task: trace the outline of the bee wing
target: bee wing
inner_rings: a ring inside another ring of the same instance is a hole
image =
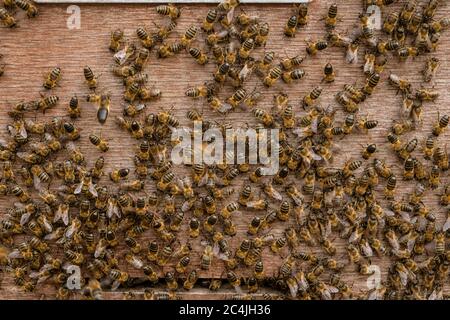
[[[76,230],[75,225],[72,223],[67,229],[65,232],[65,237],[70,239],[72,237]]]
[[[447,218],[442,228],[442,231],[445,232],[450,229],[450,216],[448,217]]]
[[[217,243],[214,243],[212,251],[213,253],[213,255],[218,256],[219,252],[220,252],[220,248]]]
[[[28,136],[26,129],[24,125],[21,125],[19,130],[19,134],[24,138],[26,139]]]
[[[237,294],[243,294],[243,291],[240,286],[234,286],[234,288]]]
[[[281,193],[274,189],[273,192],[273,197],[277,200],[282,201],[283,197],[282,197]]]
[[[232,106],[230,104],[226,103],[222,103],[220,107],[218,108],[218,112],[224,114],[228,112],[232,109]]]
[[[209,178],[208,174],[204,174],[198,183],[198,187],[201,187],[207,184],[209,179]]]
[[[358,229],[355,229],[350,236],[349,240],[347,241],[350,243],[354,243],[359,241],[362,235],[363,234],[359,233]]]
[[[53,231],[53,227],[52,225],[44,215],[43,222],[43,224],[44,228],[47,233],[51,233]]]
[[[31,213],[25,213],[21,216],[20,221],[20,225],[23,226],[28,222],[30,217],[31,217]]]
[[[77,186],[75,190],[74,189],[74,194],[80,194],[82,190],[83,184],[83,182],[80,182]]]
[[[89,191],[93,197],[97,198],[98,197],[98,193],[96,189],[94,184],[92,183],[90,183],[89,186]]]
[[[139,269],[141,269],[142,268],[144,264],[142,260],[139,258],[135,256],[133,256],[130,262],[134,268]]]
[[[33,183],[34,187],[36,190],[40,190],[42,187],[41,181],[38,176],[35,176],[34,174],[33,179]]]
[[[59,228],[54,231],[44,236],[44,240],[55,240],[60,234],[59,230],[60,230]]]
[[[316,153],[312,150],[310,152],[313,160],[319,161],[322,160],[322,157]]]
[[[8,254],[8,258],[13,259],[19,259],[23,258],[22,254],[21,253],[18,249],[15,249]]]
[[[402,284],[402,285],[406,287],[408,280],[408,275],[407,273],[402,271],[398,271],[399,277],[400,275],[400,280]]]
[[[287,284],[288,287],[291,295],[294,299],[296,297],[299,289],[299,286],[297,282],[295,281],[288,281]]]
[[[181,207],[181,211],[185,213],[185,212],[189,211],[192,207],[194,203],[193,198],[192,200],[188,200],[184,201]]]
[[[111,286],[111,290],[114,291],[115,291],[119,288],[120,284],[120,281],[115,280],[112,284]]]
[[[372,257],[373,255],[373,251],[371,247],[370,246],[367,241],[366,241],[361,244],[361,249],[365,257]]]
[[[227,21],[231,22],[232,21],[234,17],[235,7],[233,7],[228,11],[227,16]]]
[[[441,290],[434,289],[433,291],[428,298],[428,300],[442,300],[443,298],[443,292],[442,288]]]
[[[299,278],[298,276],[297,279],[298,285],[300,290],[305,291],[309,288],[309,285],[303,273],[302,274]]]

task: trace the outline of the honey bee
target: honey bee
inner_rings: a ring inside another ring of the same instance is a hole
[[[317,54],[317,52],[321,51],[327,48],[328,46],[328,42],[324,40],[319,40],[321,41],[313,42],[307,42],[306,52],[310,55],[313,56]]]
[[[50,71],[46,76],[46,78],[43,84],[43,87],[46,89],[51,89],[55,87],[58,83],[61,77],[61,69],[58,67],[56,67]]]
[[[208,56],[199,49],[197,48],[190,48],[189,50],[189,54],[195,59],[198,64],[203,65],[207,63],[208,61]]]
[[[282,75],[282,69],[278,66],[274,66],[276,67],[271,68],[264,79],[263,82],[266,87],[270,87],[273,86]]]
[[[450,19],[447,17],[445,17],[430,23],[430,32],[434,34],[437,34],[444,30],[448,29],[448,28],[450,25]]]
[[[302,101],[303,108],[306,109],[307,107],[311,107],[316,103],[322,92],[322,87],[318,86],[314,88],[313,89],[309,94],[305,95]]]
[[[394,198],[397,180],[395,176],[393,175],[392,175],[388,177],[386,188],[385,186],[384,190],[384,194],[385,198],[389,199],[393,199]]]
[[[325,26],[327,30],[327,31],[331,31],[335,29],[338,20],[337,18],[338,8],[336,3],[334,3],[329,6],[326,17],[325,18]]]
[[[124,34],[122,29],[117,29],[112,32],[111,32],[109,48],[112,52],[116,52],[119,51]]]
[[[17,26],[17,22],[15,18],[4,8],[0,8],[0,21],[2,22],[5,27],[12,28]]]
[[[362,157],[367,160],[376,152],[377,148],[376,144],[370,144],[363,150],[362,155]]]
[[[298,16],[296,15],[292,15],[288,20],[284,28],[284,35],[288,37],[295,37],[295,34],[297,30],[298,18]]]
[[[440,147],[436,147],[433,154],[433,159],[434,163],[438,165],[440,169],[445,171],[448,170],[449,166],[449,161],[447,152],[445,147],[445,150]]]
[[[435,76],[440,66],[440,62],[438,58],[432,57],[427,60],[424,70],[422,72],[424,77],[424,81],[426,82],[430,82]]]
[[[410,93],[411,91],[411,84],[408,80],[401,78],[398,76],[394,74],[391,74],[389,77],[389,83],[396,88],[397,88],[397,94],[400,90],[405,95]]]
[[[94,145],[100,150],[103,152],[107,152],[109,150],[109,146],[106,140],[105,140],[94,134],[90,134],[89,137],[89,141]]]
[[[207,14],[205,18],[202,23],[202,30],[208,33],[210,33],[214,31],[214,23],[216,22],[218,14],[216,9],[214,8],[210,9],[209,9]]]
[[[295,70],[287,72],[283,72],[282,77],[283,81],[286,83],[291,83],[295,80],[299,80],[303,78],[304,77],[306,73],[301,69],[295,69]]]
[[[255,38],[255,45],[258,46],[265,46],[268,38],[269,32],[269,24],[267,23],[262,23],[259,27],[258,33]]]
[[[346,49],[346,54],[345,59],[346,57],[346,62],[352,64],[357,64],[358,62],[358,58],[359,42],[358,40],[348,41],[340,39],[338,40],[334,40],[336,41],[340,41],[340,42],[344,41],[344,43],[348,43],[344,46],[348,49]]]
[[[423,102],[424,101],[429,101],[433,102],[439,97],[439,93],[438,92],[426,89],[420,89],[416,91],[416,98]]]
[[[441,117],[439,117],[439,112],[438,114],[438,121],[433,125],[433,129],[432,131],[433,135],[437,137],[443,133],[447,127],[449,122],[449,117],[448,115],[444,115]]]
[[[272,115],[263,109],[256,108],[252,110],[253,115],[261,122],[264,126],[269,127],[273,126],[274,122],[274,119]]]
[[[174,5],[172,4],[168,4],[170,5],[160,5],[156,7],[156,11],[158,14],[170,17],[173,20],[175,20],[179,18],[181,14],[181,10]]]

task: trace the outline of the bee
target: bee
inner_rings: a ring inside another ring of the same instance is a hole
[[[109,176],[112,181],[116,183],[123,179],[127,177],[130,171],[128,168],[124,168],[120,169],[117,169],[110,172]]]
[[[175,20],[179,18],[181,14],[181,10],[174,5],[173,4],[169,4],[167,5],[160,5],[156,7],[156,11],[158,14],[170,17],[173,20]]]
[[[218,14],[216,9],[214,8],[210,9],[209,9],[207,14],[205,18],[202,23],[202,30],[208,33],[210,33],[214,31],[214,23],[216,22]]]
[[[429,184],[430,188],[434,190],[435,189],[440,185],[440,169],[437,165],[433,165],[431,168],[429,178]]]
[[[365,94],[370,95],[372,94],[374,89],[377,85],[380,79],[380,75],[376,73],[370,75],[366,82],[365,86],[362,89],[362,90]]]
[[[433,135],[437,137],[443,133],[447,127],[450,119],[448,115],[444,115],[441,117],[439,117],[439,112],[438,115],[438,121],[433,125],[433,129],[432,131]]]
[[[410,180],[414,178],[414,162],[413,158],[410,157],[406,159],[404,163],[404,167],[403,174],[404,180]]]
[[[308,108],[306,107],[311,107],[316,103],[322,92],[322,87],[318,86],[314,88],[313,89],[313,90],[309,93],[303,97],[302,104],[304,109]]]
[[[291,83],[295,80],[298,80],[302,79],[305,75],[306,74],[304,70],[300,69],[294,69],[296,70],[285,72],[283,72],[282,77],[283,81],[286,83]]]
[[[112,32],[111,32],[109,48],[112,52],[116,52],[119,51],[124,34],[122,29],[117,29]]]
[[[416,91],[416,98],[423,102],[424,101],[429,101],[433,102],[439,97],[439,93],[435,91],[433,91],[426,89],[420,89]]]
[[[298,16],[296,15],[292,15],[288,20],[284,28],[284,35],[288,37],[295,37],[295,34],[297,30],[298,18]]]
[[[444,30],[448,29],[448,28],[450,25],[450,18],[446,17],[445,17],[438,20],[431,22],[430,27],[430,32],[434,34],[437,34]]]
[[[57,67],[56,67],[50,71],[46,76],[46,78],[43,84],[43,87],[46,89],[50,89],[54,88],[57,84],[61,77],[61,68]]]
[[[189,222],[189,235],[191,238],[195,238],[199,236],[200,230],[200,223],[198,219],[194,217],[192,217]]]
[[[212,264],[213,256],[213,247],[209,245],[207,245],[204,250],[201,256],[200,266],[202,270],[209,270]]]
[[[256,108],[252,110],[253,115],[261,122],[264,126],[269,127],[273,126],[274,122],[274,119],[272,115],[263,109]]]
[[[386,199],[392,199],[394,198],[397,181],[396,177],[393,175],[392,175],[388,177],[386,188],[385,186],[384,191],[384,195]]]
[[[425,82],[430,82],[435,76],[440,66],[440,62],[438,58],[432,57],[427,60],[424,70],[422,72],[424,79]]]
[[[308,7],[307,5],[302,3],[298,5],[298,25],[302,26],[306,26],[308,22]]]
[[[282,69],[278,66],[274,66],[276,67],[271,68],[266,76],[263,81],[263,82],[266,87],[270,87],[273,86],[282,75]]]
[[[370,130],[376,128],[378,125],[378,120],[368,120],[365,118],[360,118],[362,119],[358,120],[358,128],[362,131],[366,133]]]
[[[440,147],[436,147],[433,154],[433,159],[434,163],[438,165],[440,169],[444,171],[448,170],[449,166],[449,161],[447,152],[445,147],[445,150]]]
[[[317,52],[321,51],[327,48],[328,46],[328,42],[324,40],[319,40],[321,41],[313,42],[307,42],[306,52],[310,55],[312,56],[317,54]]]
[[[17,26],[17,22],[15,18],[4,8],[0,8],[0,21],[2,22],[5,27],[12,28]]]
[[[399,14],[396,12],[390,12],[384,21],[382,28],[384,32],[390,35],[392,35],[395,29],[399,18]]]
[[[199,49],[197,48],[190,48],[189,50],[189,54],[196,60],[198,64],[203,65],[207,63],[208,61],[208,56]]]
[[[396,88],[397,88],[397,94],[400,90],[405,95],[410,93],[411,91],[411,84],[408,80],[401,78],[398,76],[394,74],[391,74],[389,77],[389,83]]]
[[[337,16],[338,10],[337,5],[338,4],[334,3],[329,6],[326,17],[325,18],[325,26],[327,30],[327,31],[331,31],[335,29],[337,22]]]
[[[89,137],[89,141],[94,145],[100,150],[103,152],[107,152],[109,150],[109,146],[107,141],[94,134],[90,134]]]
[[[226,77],[227,74],[230,69],[230,64],[229,64],[225,62],[217,67],[216,71],[214,74],[214,78],[216,82],[222,83],[225,81]]]
[[[392,127],[392,132],[396,135],[401,135],[415,129],[414,124],[411,120],[407,120],[399,121],[394,120],[394,123]]]
[[[376,144],[370,144],[363,150],[362,155],[362,157],[367,160],[375,153],[377,149]]]
[[[267,23],[262,23],[259,27],[258,32],[255,38],[255,45],[258,46],[265,46],[267,41],[270,29],[269,28],[269,24]]]
[[[277,212],[277,218],[281,221],[287,221],[289,218],[291,211],[291,206],[289,202],[287,201],[282,201],[280,205],[279,209]]]
[[[227,103],[228,103],[234,108],[235,108],[240,105],[247,95],[247,91],[243,88],[239,88],[232,96],[227,99]]]
[[[357,40],[353,40],[355,41],[351,41],[346,45],[344,46],[348,49],[346,49],[346,54],[345,58],[347,63],[353,64],[357,64],[358,63],[358,59],[359,41]],[[348,42],[346,41],[344,40],[344,42]]]

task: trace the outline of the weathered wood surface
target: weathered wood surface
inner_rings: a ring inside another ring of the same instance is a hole
[[[155,13],[154,5],[81,5],[81,30],[69,30],[66,25],[67,15],[65,5],[40,5],[40,16],[33,20],[21,19],[19,28],[11,30],[0,29],[0,53],[4,54],[3,61],[7,63],[5,75],[0,80],[0,126],[4,135],[4,126],[9,120],[6,113],[10,105],[23,100],[37,99],[42,89],[43,74],[58,65],[63,71],[63,79],[54,91],[60,98],[60,103],[44,115],[37,114],[39,119],[50,119],[55,116],[64,116],[71,96],[75,94],[83,98],[88,92],[83,77],[82,66],[89,65],[100,77],[100,91],[112,93],[112,106],[109,121],[102,127],[96,122],[96,108],[82,101],[82,118],[76,121],[76,125],[82,128],[82,137],[78,144],[86,155],[89,167],[100,154],[88,141],[88,133],[95,132],[110,140],[110,150],[106,155],[106,173],[113,168],[132,166],[131,155],[135,149],[136,142],[117,128],[112,118],[122,113],[122,96],[123,88],[120,80],[111,74],[112,57],[107,48],[111,29],[123,28],[127,37],[134,40],[136,27],[144,25],[153,30],[153,23],[162,24],[165,19]],[[429,55],[420,57],[401,64],[394,58],[390,61],[374,94],[362,104],[360,114],[379,120],[379,126],[366,135],[362,134],[352,135],[340,141],[333,165],[341,165],[347,158],[358,157],[363,145],[373,141],[378,146],[377,157],[385,160],[392,165],[401,166],[388,147],[385,138],[392,121],[400,118],[401,96],[386,82],[390,72],[405,76],[417,87],[422,81],[421,69]],[[174,57],[162,60],[152,57],[145,70],[150,76],[150,85],[161,89],[163,93],[162,99],[151,104],[148,111],[155,112],[169,109],[174,105],[173,113],[187,126],[186,111],[194,107],[203,109],[205,118],[231,122],[235,124],[256,123],[250,113],[234,112],[224,118],[212,112],[199,101],[193,101],[183,95],[187,88],[210,79],[214,67],[211,63],[204,67],[197,65],[193,59],[186,54],[180,54]],[[323,66],[330,61],[336,69],[338,79],[332,84],[323,84],[324,90],[321,99],[322,106],[335,105],[334,96],[345,83],[363,83],[364,77],[359,65],[345,64],[343,49],[330,48],[314,57],[307,57],[302,66],[308,75],[297,84],[287,85],[280,82],[271,89],[264,89],[254,75],[245,88],[252,90],[257,82],[265,97],[260,103],[260,107],[269,110],[272,105],[272,96],[281,91],[288,93],[296,108],[297,117],[306,114],[299,106],[300,99],[310,90],[321,82]],[[326,12],[326,7],[334,1],[317,1],[310,5],[310,22],[306,28],[300,30],[295,38],[288,39],[282,35],[282,29],[293,9],[292,5],[244,5],[246,12],[258,15],[270,23],[271,31],[266,50],[275,50],[278,59],[305,53],[305,39],[317,40],[324,36],[325,29],[320,19]],[[423,125],[419,130],[407,135],[402,139],[416,137],[421,141],[431,132],[431,125],[436,119],[438,110],[442,113],[449,112],[450,94],[448,90],[450,66],[446,61],[450,43],[449,33],[443,32],[437,52],[433,54],[444,62],[433,87],[441,94],[436,104],[426,103],[424,110]],[[341,33],[353,28],[362,9],[361,1],[339,1],[340,21],[337,28]],[[180,37],[189,25],[201,23],[209,5],[190,5],[184,7],[182,16],[172,38]],[[0,297],[32,299],[44,295],[51,297],[52,287],[45,286],[34,294],[24,294],[15,288],[6,274],[0,287]],[[366,276],[359,276],[351,265],[344,268],[344,278],[357,292],[366,290]],[[246,235],[247,225],[255,213],[245,212],[241,217],[237,217],[238,236],[228,240],[234,249]],[[441,225],[446,216],[446,210],[437,205],[438,198],[435,192],[428,192],[424,200],[435,212]],[[281,260],[265,249],[263,256],[267,274],[275,274]],[[210,272],[201,272],[201,277],[221,277],[223,270],[223,263],[216,259]],[[198,265],[202,247],[198,239],[192,242],[195,249],[191,266]],[[380,266],[385,280],[388,264],[388,259],[373,258],[372,263]],[[398,191],[405,196],[412,191],[413,184],[400,182]],[[337,238],[339,259],[346,260],[344,243]],[[437,18],[450,14],[450,6],[446,4],[437,11]],[[289,225],[277,222],[272,232],[279,235]],[[141,242],[144,247],[154,236],[151,231],[143,235]],[[8,199],[0,198],[1,213],[11,203]],[[142,274],[123,263],[123,267],[136,277]],[[447,142],[450,132],[438,139],[441,145]],[[237,272],[245,276],[251,272],[240,267]],[[222,297],[199,291],[201,297]],[[149,180],[145,190],[154,190],[154,183]],[[337,121],[342,119],[343,111],[338,106]],[[301,245],[305,251],[321,252],[319,248],[311,249]],[[233,185],[238,191],[242,184],[241,180]],[[261,56],[265,50],[257,49],[255,56]],[[442,180],[443,185],[449,181],[446,173]],[[197,40],[196,44],[205,48],[203,41]],[[364,51],[360,50],[359,57],[362,62]],[[178,235],[183,238],[184,226]],[[172,267],[165,267],[163,271],[169,271]],[[398,4],[386,9],[397,8]]]

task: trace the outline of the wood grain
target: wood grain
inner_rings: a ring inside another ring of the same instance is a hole
[[[100,154],[88,141],[89,132],[101,134],[110,141],[110,150],[106,155],[106,173],[115,168],[132,166],[131,156],[135,149],[136,141],[118,129],[113,120],[115,116],[121,115],[123,87],[120,80],[111,74],[112,57],[107,48],[110,33],[113,29],[122,28],[129,39],[136,40],[135,30],[139,25],[154,29],[153,23],[163,24],[165,20],[154,12],[155,5],[81,5],[81,30],[71,30],[67,28],[67,5],[39,5],[41,14],[35,19],[20,18],[20,27],[12,30],[0,29],[0,53],[4,54],[3,61],[7,63],[5,75],[0,78],[0,127],[4,128],[9,119],[6,113],[10,106],[20,101],[38,98],[42,88],[43,74],[58,65],[63,71],[63,79],[54,91],[60,98],[58,106],[44,114],[37,114],[38,119],[49,120],[55,116],[65,116],[68,103],[72,94],[83,98],[88,92],[83,77],[83,65],[89,65],[100,77],[100,91],[112,93],[112,107],[109,119],[103,127],[98,124],[95,115],[97,110],[86,102],[82,103],[82,118],[75,122],[82,130],[82,137],[78,144],[86,156],[90,167]],[[443,32],[437,53],[400,63],[394,57],[390,60],[375,93],[361,105],[360,115],[377,119],[380,125],[368,134],[354,134],[339,142],[333,165],[341,165],[345,160],[358,157],[363,145],[372,142],[378,145],[377,157],[397,166],[396,170],[399,174],[401,165],[389,149],[385,138],[393,120],[400,119],[401,96],[387,83],[387,78],[391,72],[407,77],[416,88],[422,83],[421,71],[428,56],[437,56],[443,63],[433,87],[441,94],[436,103],[426,103],[424,110],[423,124],[418,130],[405,136],[405,140],[416,136],[421,142],[431,131],[431,125],[436,119],[438,109],[442,114],[449,112],[450,93],[448,89],[449,83],[450,65],[445,63],[450,45],[449,33]],[[184,96],[187,87],[200,84],[209,79],[214,69],[213,63],[201,68],[191,57],[184,53],[168,59],[152,58],[144,70],[150,75],[150,85],[161,89],[163,93],[161,100],[150,103],[148,112],[168,110],[173,106],[173,112],[180,120],[182,125],[190,124],[185,117],[186,111],[194,107],[203,110],[204,117],[221,122],[231,122],[236,126],[256,123],[251,113],[234,112],[224,117],[214,113],[200,101],[194,101]],[[270,89],[263,88],[255,76],[244,86],[251,91],[256,85],[265,95],[258,107],[268,110],[272,107],[272,96],[279,92],[286,92],[295,106],[296,116],[306,115],[299,105],[303,96],[321,82],[323,66],[330,61],[336,69],[337,79],[333,84],[323,84],[324,89],[320,101],[323,106],[335,105],[338,110],[335,121],[341,121],[344,114],[334,101],[335,94],[347,83],[363,84],[364,78],[360,65],[345,64],[343,49],[330,48],[314,57],[308,57],[302,66],[308,75],[298,83],[287,85],[280,82]],[[306,28],[300,30],[295,38],[288,39],[282,35],[283,26],[293,11],[292,5],[244,5],[245,12],[259,16],[270,23],[271,33],[265,51],[275,51],[278,59],[305,53],[305,40],[316,40],[322,38],[325,32],[323,22],[319,21],[332,1],[316,1],[310,5],[310,22]],[[184,5],[182,17],[171,39],[179,38],[190,24],[200,24],[210,5]],[[361,1],[339,1],[340,18],[337,31],[344,32],[353,28],[361,11]],[[42,294],[51,298],[53,287],[45,285],[33,294],[24,294],[14,287],[8,275],[4,273],[4,280],[0,287],[0,298],[36,299]],[[246,235],[247,226],[255,213],[244,211],[243,216],[236,218],[238,236],[228,239],[234,249]],[[356,292],[366,290],[367,277],[357,274],[350,265],[344,269],[344,277]],[[438,205],[438,197],[435,192],[428,192],[423,201],[435,211],[439,225],[446,219],[446,209]],[[276,273],[281,259],[265,250],[263,254],[266,271],[269,275]],[[201,278],[221,277],[224,264],[216,259],[211,270],[207,272],[201,271]],[[384,280],[390,263],[387,258],[373,258],[372,263],[380,266]],[[198,265],[202,247],[199,239],[192,243],[195,249],[191,266]],[[399,188],[400,197],[409,195],[414,184],[401,182]],[[347,259],[344,248],[345,243],[337,238],[338,253],[337,257],[343,261]],[[221,294],[215,295],[201,290],[187,297],[194,298],[197,294],[203,298],[222,298]],[[450,6],[446,3],[437,11],[437,18],[450,15]],[[145,247],[155,236],[150,230],[141,237],[140,242]],[[279,236],[288,225],[277,222],[271,232]],[[121,266],[133,276],[142,276],[141,272],[132,269],[121,260]],[[9,199],[0,198],[1,214],[12,203]],[[320,248],[310,248],[300,245],[302,249],[323,254]],[[442,146],[449,137],[448,132],[438,139]],[[146,185],[146,191],[154,190],[154,184],[150,179]],[[240,267],[238,273],[248,277],[250,271]],[[238,191],[243,183],[242,179],[233,185]],[[264,49],[257,49],[254,56],[262,56]],[[183,168],[176,168],[179,175],[188,172]],[[185,224],[179,234],[182,239],[187,227]],[[196,45],[206,48],[202,41],[197,40]],[[172,270],[173,266],[164,267],[161,272]],[[397,9],[400,3],[383,10]],[[448,182],[448,173],[442,179],[443,184]],[[360,50],[359,57],[362,62],[364,51]],[[232,92],[225,90],[224,97]],[[287,250],[280,254],[286,256]],[[118,187],[111,186],[112,191]]]

